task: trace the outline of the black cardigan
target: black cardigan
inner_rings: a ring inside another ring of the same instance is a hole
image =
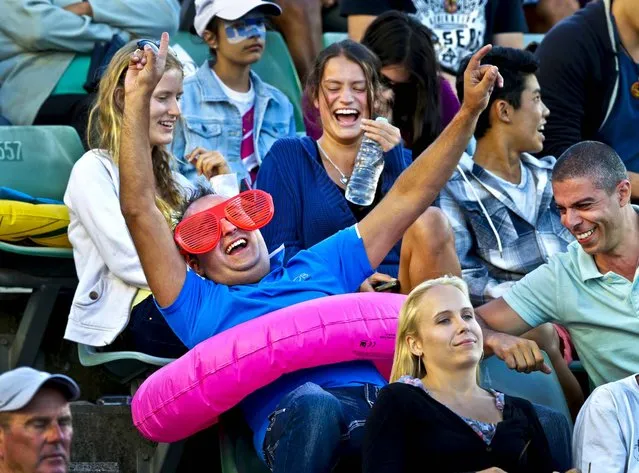
[[[547,441],[531,404],[526,400],[506,395],[502,422],[498,424],[495,435],[490,445],[486,444],[459,416],[430,396],[421,388],[402,383],[391,383],[382,389],[366,424],[363,454],[363,473],[370,473],[456,473],[473,472],[497,466],[509,473],[553,473],[552,462]]]

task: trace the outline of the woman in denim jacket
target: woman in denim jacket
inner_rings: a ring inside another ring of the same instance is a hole
[[[182,119],[177,129],[172,151],[180,163],[178,170],[191,181],[195,181],[200,173],[196,163],[199,156],[211,150],[223,156],[231,172],[236,174],[238,181],[245,179],[252,185],[263,158],[277,139],[288,136],[295,136],[295,125],[292,105],[286,96],[277,89],[263,82],[249,67],[262,57],[265,41],[265,15],[279,15],[282,11],[276,4],[257,0],[206,0],[198,4],[193,27],[211,49],[212,59],[204,63],[195,74],[184,81],[184,94],[182,100]]]

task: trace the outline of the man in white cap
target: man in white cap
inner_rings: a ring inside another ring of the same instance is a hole
[[[80,390],[75,381],[64,375],[47,373],[27,367],[20,367],[0,375],[0,473],[66,473],[68,469],[71,442],[73,434],[71,413],[69,403],[79,398]]]

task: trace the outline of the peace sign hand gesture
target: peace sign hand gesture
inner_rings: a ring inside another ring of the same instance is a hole
[[[487,45],[483,47],[472,56],[464,73],[464,98],[462,106],[474,114],[478,115],[487,107],[490,97],[495,85],[499,87],[503,87],[503,78],[500,74],[496,66],[488,65],[481,65],[481,60],[492,49],[492,45]]]
[[[159,49],[149,44],[144,45],[144,50],[137,49],[131,56],[125,78],[124,84],[125,96],[132,93],[151,94],[161,79],[164,73],[169,43],[169,37],[168,33],[164,32],[161,37]]]

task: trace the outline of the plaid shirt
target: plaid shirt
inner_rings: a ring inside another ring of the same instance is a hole
[[[553,199],[550,177],[556,158],[549,156],[538,160],[525,152],[522,156],[522,164],[531,171],[532,179],[536,187],[536,221],[528,222],[496,178],[474,162],[469,155],[464,154],[459,165],[475,190],[474,194],[458,169],[441,192],[435,203],[447,216],[454,230],[456,250],[461,264],[463,278],[468,284],[472,303],[476,306],[503,295],[517,280],[547,261],[550,256],[558,252],[563,252],[574,238],[561,223]],[[476,194],[481,200],[499,236],[503,250],[500,255],[496,236],[489,224],[488,217],[478,204]]]

